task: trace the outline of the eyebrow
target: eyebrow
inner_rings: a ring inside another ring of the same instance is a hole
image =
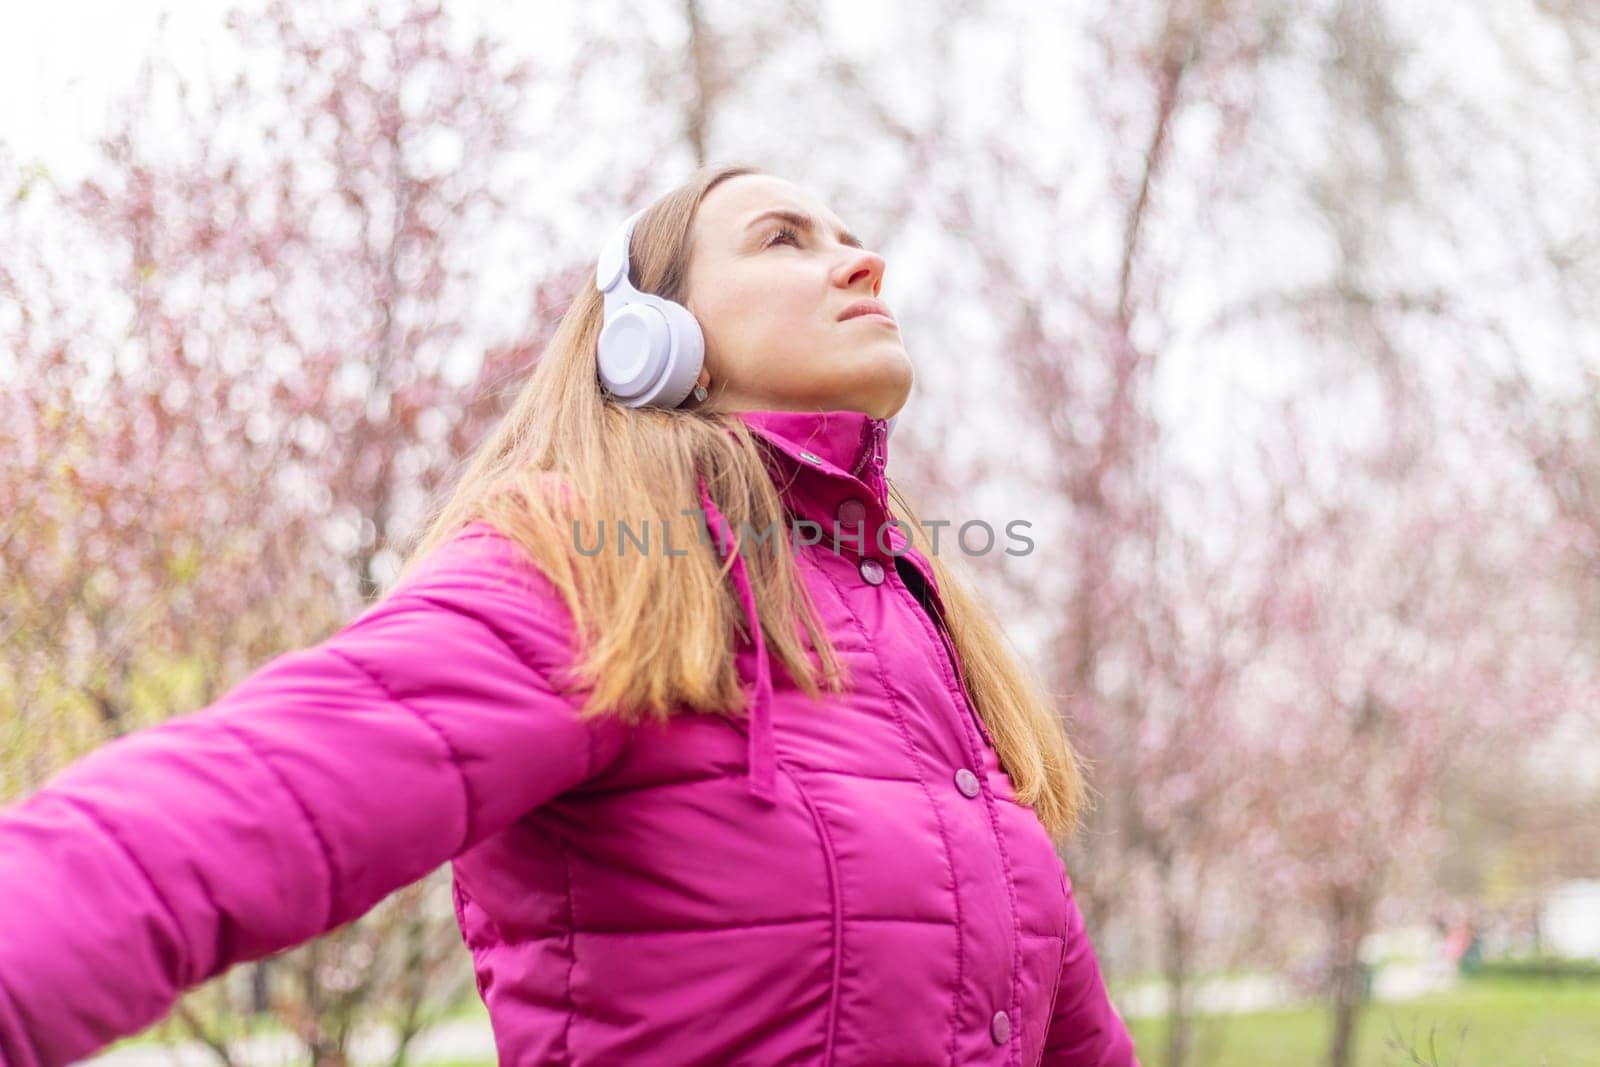
[[[815,234],[821,227],[819,221],[808,214],[801,212],[784,209],[773,209],[761,213],[750,220],[745,229],[753,228],[757,224],[769,218],[776,218],[787,222],[810,234]],[[848,230],[841,230],[838,235],[840,242],[848,246],[859,249],[864,247],[862,240]]]

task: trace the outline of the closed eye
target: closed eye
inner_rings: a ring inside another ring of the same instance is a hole
[[[786,239],[798,248],[799,240],[797,232],[789,226],[780,226],[775,232],[773,236],[769,238],[764,247],[770,247],[775,244],[779,243],[780,239]]]

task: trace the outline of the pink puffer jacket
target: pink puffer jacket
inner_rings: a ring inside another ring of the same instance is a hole
[[[184,988],[353,920],[393,890],[453,860],[456,907],[504,1064],[1137,1064],[1129,1034],[1110,1002],[1061,861],[1033,810],[1020,805],[965,694],[928,564],[894,529],[886,545],[833,541],[834,519],[874,531],[886,519],[885,422],[856,413],[744,412],[747,423],[773,445],[774,472],[793,511],[828,531],[802,554],[801,573],[855,685],[820,707],[769,670],[759,639],[738,656],[754,700],[748,717],[681,715],[666,726],[583,725],[547,679],[573,655],[571,619],[553,589],[513,543],[482,522],[462,528],[387,598],[321,644],[274,659],[210,707],[106,745],[0,816],[0,1062],[17,1067],[64,1063],[158,1020]],[[749,613],[748,581],[737,559],[730,574]],[[720,512],[707,508],[711,531],[728,543]]]

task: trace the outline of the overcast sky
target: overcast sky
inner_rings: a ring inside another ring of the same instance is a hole
[[[224,0],[56,0],[49,4],[10,4],[0,39],[0,140],[15,158],[46,163],[60,179],[80,175],[92,159],[92,136],[106,124],[111,106],[131,85],[142,57],[155,41],[161,14],[168,13],[166,52],[183,72],[199,82],[221,82],[239,65],[223,22],[234,3]],[[1223,441],[1239,437],[1246,413],[1235,390],[1278,387],[1289,360],[1252,360],[1244,345],[1230,344],[1226,369],[1211,352],[1165,352],[1158,399],[1167,429],[1191,464],[1210,454],[1217,466],[1225,465]],[[1497,64],[1482,21],[1431,0],[1407,8],[1398,22],[1402,33],[1418,33],[1417,19],[1428,19],[1426,57],[1410,65],[1407,89],[1425,94],[1430,80],[1449,79],[1454,90],[1504,95],[1506,72]],[[1234,209],[1255,213],[1248,256],[1236,244],[1214,251],[1223,258],[1182,293],[1173,315],[1202,317],[1232,277],[1266,262],[1281,278],[1312,263],[1314,247],[1303,230],[1272,227],[1273,209],[1264,196]],[[520,54],[549,54],[553,45],[582,36],[566,32],[572,19],[583,18],[576,5],[536,0],[447,0],[451,14],[471,22],[487,22]],[[902,294],[940,285],[937,259],[901,242],[892,249],[884,296],[893,304]],[[860,25],[862,17],[893,18],[900,5],[861,5],[835,0],[824,8],[831,20],[849,29],[836,35],[841,48],[851,39],[877,39],[884,26]],[[517,294],[495,291],[496,284],[514,284],[519,272],[484,270],[483,300],[500,305]],[[589,241],[594,219],[566,219],[572,239]],[[1271,105],[1291,112],[1312,99],[1294,94]],[[873,232],[871,216],[845,220],[861,233]],[[1097,166],[1062,166],[1062,175],[1098,173]],[[1060,135],[1039,143],[1040,161],[1050,170],[1047,151]],[[566,167],[579,181],[592,179],[592,167]],[[1032,254],[1059,257],[1061,249],[1041,243]],[[1281,127],[1314,129],[1313,114]],[[1058,54],[1048,67],[1058,78],[1061,63],[1078,61]],[[981,65],[967,69],[966,80],[987,80]],[[983,99],[981,92],[956,92],[954,101]],[[1082,196],[1104,195],[1091,181]],[[1059,119],[1064,100],[1047,109]],[[607,151],[608,142],[597,138],[596,150]],[[981,42],[963,50],[983,52]]]
[[[197,0],[56,0],[48,4],[9,4],[0,43],[0,138],[22,160],[41,160],[60,173],[78,173],[87,163],[89,139],[104,123],[110,102],[130,85],[145,51],[155,36],[161,11],[171,10],[169,34],[185,55],[204,55],[203,44],[220,39],[225,5]]]

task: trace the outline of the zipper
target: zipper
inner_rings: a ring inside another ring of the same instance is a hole
[[[887,510],[887,493],[884,473],[886,458],[884,445],[887,433],[887,424],[882,420],[874,420],[869,425],[871,440],[867,449],[851,471],[851,476],[866,483],[882,509]]]
[[[962,703],[987,747],[994,749],[993,740],[972,702],[958,658],[941,610],[930,610],[919,602],[918,610],[937,634],[944,648],[959,689]],[[887,424],[886,420],[875,420],[870,424],[872,437],[868,452],[852,471],[852,475],[858,478],[870,468],[872,475],[870,488],[877,498],[881,508],[887,512],[887,490],[885,477]],[[929,606],[933,605],[933,596],[929,590]],[[904,587],[904,579],[899,582]]]
[[[875,424],[873,447],[873,463],[874,479],[873,490],[878,497],[881,505],[887,509],[887,489],[885,475],[886,457],[885,442],[887,434],[886,422]]]

